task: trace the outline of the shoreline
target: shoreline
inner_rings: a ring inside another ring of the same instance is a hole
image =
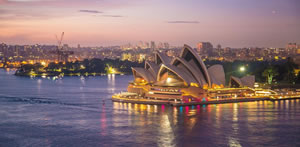
[[[118,73],[114,74],[100,73],[94,73],[82,74],[78,73],[70,74],[61,74],[63,73],[57,74],[51,74],[47,73],[39,74],[19,74],[15,73],[14,75],[16,76],[23,77],[58,77],[56,76],[61,77],[65,77],[80,76],[88,77],[89,76],[100,76],[115,75],[131,75],[128,73]]]
[[[162,105],[168,105],[177,107],[178,106],[186,106],[203,105],[218,104],[235,103],[244,102],[263,101],[268,101],[275,102],[273,101],[291,100],[300,99],[300,95],[292,97],[278,98],[263,97],[257,98],[240,98],[234,99],[220,100],[216,100],[197,102],[191,102],[183,103],[171,101],[155,100],[142,99],[138,98],[139,99],[127,98],[120,98],[122,97],[117,98],[117,97],[113,95],[112,97],[112,101],[114,102],[129,103],[137,104]]]

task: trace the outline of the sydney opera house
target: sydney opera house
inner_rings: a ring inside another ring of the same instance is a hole
[[[186,45],[185,44],[178,57],[170,57],[159,51],[155,52],[155,62],[145,61],[145,68],[132,68],[134,79],[128,86],[128,95],[135,95],[141,98],[149,100],[156,100],[189,102],[194,101],[196,102],[201,101],[208,101],[212,99],[223,99],[237,97],[243,97],[254,94],[254,90],[252,90],[255,80],[255,76],[248,76],[240,78],[236,77],[230,77],[229,85],[226,85],[225,75],[224,70],[222,65],[214,65],[206,68],[206,66],[201,58],[194,49]]]

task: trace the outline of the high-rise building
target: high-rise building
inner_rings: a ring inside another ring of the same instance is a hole
[[[217,47],[217,49],[221,49],[222,48],[220,44],[218,44]]]
[[[298,45],[297,48],[297,54],[300,55],[300,45]]]
[[[151,41],[151,45],[150,48],[154,50],[155,48],[156,50],[156,46],[154,41]]]
[[[121,48],[121,49],[126,50],[131,50],[132,48],[132,47],[131,43],[127,43],[129,44],[122,45]]]
[[[164,44],[164,48],[167,49],[171,48],[170,47],[168,42],[165,42]]]
[[[145,42],[145,46],[146,48],[150,48],[149,42]]]
[[[297,49],[297,44],[295,43],[288,43],[286,46],[286,50],[288,54],[295,54]]]
[[[144,42],[143,41],[139,41],[137,45],[138,48],[142,49],[146,48],[144,46]]]
[[[228,53],[231,52],[231,48],[229,47],[225,47],[224,49],[224,53]]]
[[[197,45],[197,50],[200,54],[204,54],[212,52],[213,48],[213,45],[209,42],[199,42]]]
[[[132,59],[132,54],[130,53],[123,53],[121,59],[123,61],[127,60],[131,61]]]
[[[222,52],[223,54],[222,48],[220,44],[217,45],[217,50],[216,48],[218,56],[221,56]]]
[[[158,49],[163,49],[164,47],[163,43],[161,42],[159,42],[157,46]]]
[[[297,48],[297,44],[295,43],[288,43],[286,46],[287,49],[290,49]]]
[[[68,44],[64,44],[63,47],[63,49],[69,49],[69,48]]]
[[[169,50],[166,52],[167,56],[171,57],[175,56],[175,51],[173,50]]]
[[[138,62],[141,63],[146,59],[146,54],[138,54]]]

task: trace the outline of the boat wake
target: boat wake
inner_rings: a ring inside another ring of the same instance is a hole
[[[35,97],[22,97],[12,96],[4,95],[0,95],[0,102],[12,102],[19,103],[36,104],[44,104],[65,106],[69,108],[78,109],[86,111],[100,112],[100,111],[99,107],[91,106],[89,105],[91,104],[73,103],[67,103],[60,101],[56,99],[47,98]]]

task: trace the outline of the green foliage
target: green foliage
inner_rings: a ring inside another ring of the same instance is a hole
[[[293,83],[296,79],[296,77],[294,71],[294,70],[297,66],[290,57],[286,60],[288,61],[284,64],[285,70],[286,71],[288,71],[284,74],[286,74],[286,79],[287,77],[286,81],[290,82],[288,83]]]
[[[22,65],[22,66],[17,70],[16,75],[25,75],[29,76],[32,72],[33,70],[35,74],[40,75],[44,73],[48,75],[53,76],[59,75],[63,73],[65,75],[92,75],[97,74],[97,75],[106,73],[106,72],[105,68],[109,65],[110,67],[114,68],[121,73],[127,74],[131,74],[131,67],[143,67],[145,63],[138,63],[129,61],[125,61],[108,59],[103,60],[95,58],[90,60],[86,59],[82,61],[68,62],[64,64],[62,62],[58,63],[49,63],[47,67],[43,67],[42,65],[38,64],[33,65],[29,64]]]
[[[295,77],[294,69],[298,67],[297,66],[291,59],[291,58],[286,59],[288,60],[270,61],[241,61],[237,60],[232,62],[224,62],[213,60],[209,60],[205,61],[205,65],[211,66],[215,64],[219,64],[223,65],[225,73],[226,80],[228,83],[230,76],[242,77],[248,75],[254,75],[255,77],[256,82],[268,82],[268,78],[263,73],[266,72],[265,70],[271,67],[273,68],[272,82],[274,80],[276,80],[276,82],[291,83],[292,83],[298,80],[300,84],[300,77],[298,76],[299,78]],[[239,68],[243,66],[247,67],[245,72],[239,72]]]
[[[268,84],[272,84],[273,78],[279,75],[278,70],[277,68],[273,66],[270,66],[266,68],[262,74],[263,77],[266,77],[267,80],[266,80]]]

